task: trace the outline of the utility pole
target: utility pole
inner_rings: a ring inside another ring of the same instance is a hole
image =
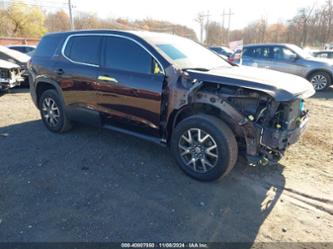
[[[225,30],[225,9],[223,9],[223,14],[220,16],[222,16],[221,31],[221,45],[225,44],[224,32]]]
[[[204,29],[206,28],[206,32],[209,24],[209,19],[210,15],[208,10],[206,15],[202,12],[198,13],[198,16],[194,19],[198,24],[199,22],[200,28],[200,42],[203,43],[204,43]],[[206,18],[206,22],[205,24],[205,20]],[[207,36],[207,32],[206,33]]]
[[[71,30],[75,30],[73,16],[72,11],[72,7],[73,7],[71,3],[71,0],[68,0],[69,15],[70,21],[70,26]]]
[[[226,42],[229,43],[229,36],[231,21],[231,16],[235,14],[233,13],[232,12],[231,8],[229,8],[229,12],[225,12],[225,9],[223,9],[222,20],[222,26],[224,30],[225,22],[225,18],[227,15],[228,19],[228,24],[226,32],[227,33],[226,37],[227,36]]]
[[[199,13],[195,20],[195,21],[199,23],[200,27],[200,42],[203,43],[203,37],[204,25],[204,21],[205,15],[203,13]]]
[[[210,16],[210,12],[208,10],[205,16],[206,18],[206,39],[207,41],[208,31],[209,25],[210,19],[209,21]]]

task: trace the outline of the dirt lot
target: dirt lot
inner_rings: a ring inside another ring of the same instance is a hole
[[[248,166],[240,159],[232,174],[221,181],[206,183],[197,182],[184,175],[172,159],[168,150],[138,139],[108,131],[79,125],[72,131],[63,135],[52,134],[44,128],[27,90],[20,89],[0,97],[0,241],[185,241],[239,241],[243,242],[264,241],[272,241],[333,242],[333,176],[332,172],[333,160],[333,88],[307,101],[312,117],[308,131],[299,143],[290,148],[286,156],[278,166],[255,168]]]

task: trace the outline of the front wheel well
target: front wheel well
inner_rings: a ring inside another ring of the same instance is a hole
[[[235,122],[231,119],[229,115],[222,111],[218,108],[214,106],[207,104],[196,103],[184,107],[179,110],[175,111],[172,114],[168,124],[167,140],[170,141],[171,136],[174,129],[181,121],[191,116],[199,114],[204,114],[213,116],[217,117],[226,123],[231,129],[235,134],[240,134],[240,132]]]

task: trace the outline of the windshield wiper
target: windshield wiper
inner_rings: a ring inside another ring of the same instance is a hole
[[[183,68],[181,69],[185,71],[188,70],[193,70],[206,72],[210,71],[210,69],[198,67],[195,67],[191,68]]]

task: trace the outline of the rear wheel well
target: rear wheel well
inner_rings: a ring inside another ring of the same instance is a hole
[[[311,76],[316,73],[321,72],[323,72],[329,75],[330,79],[330,84],[332,83],[333,77],[332,73],[326,70],[322,69],[317,69],[315,70],[314,70],[309,73],[308,74],[306,78],[306,79],[310,81]]]
[[[37,103],[39,103],[40,97],[44,91],[45,92],[47,90],[52,89],[56,90],[56,87],[49,83],[45,82],[39,82],[36,89],[37,101]]]

